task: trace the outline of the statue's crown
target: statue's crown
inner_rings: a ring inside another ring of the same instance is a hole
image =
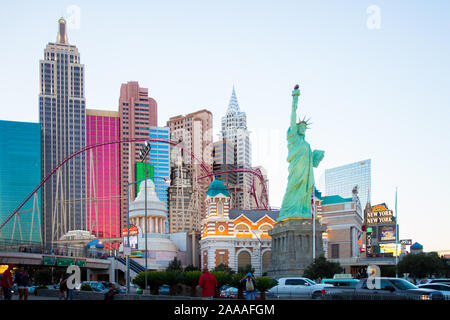
[[[303,119],[303,120],[299,121],[297,124],[297,126],[299,126],[303,124],[305,125],[308,130],[308,126],[312,123],[309,122],[310,118],[307,120],[304,119],[306,119],[306,115]]]

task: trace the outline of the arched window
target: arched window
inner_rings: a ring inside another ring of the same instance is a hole
[[[249,233],[250,231],[249,227],[246,225],[242,223],[240,224],[238,224],[235,229],[238,233]]]
[[[248,265],[251,265],[251,256],[249,252],[245,251],[241,251],[238,255],[238,268],[244,268]]]
[[[217,204],[217,215],[223,215],[223,204],[221,200],[219,198],[219,200]]]

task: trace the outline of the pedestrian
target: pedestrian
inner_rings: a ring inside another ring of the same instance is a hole
[[[28,288],[30,280],[30,278],[28,274],[25,270],[23,266],[20,266],[18,271],[15,274],[15,281],[17,285],[19,294],[19,300],[28,300]]]
[[[12,296],[11,292],[11,288],[13,285],[13,281],[11,271],[11,267],[12,269],[13,265],[8,265],[8,267],[4,272],[2,275],[1,284],[1,286],[3,290],[4,300],[11,300]]]
[[[61,275],[59,283],[59,300],[63,299],[67,300],[67,279],[66,275]]]
[[[70,288],[69,287],[70,286],[66,286],[69,288],[67,290],[68,298],[69,300],[73,300],[74,291],[74,287]],[[69,279],[71,274],[70,273],[66,273],[66,278],[68,282]],[[75,286],[75,284],[77,283],[73,282],[73,286]],[[70,282],[69,283],[70,285]]]
[[[202,297],[206,299],[211,299],[215,296],[216,292],[215,291],[218,284],[216,279],[214,275],[209,272],[207,268],[203,268],[203,274],[200,276],[199,281],[199,285],[202,289]]]
[[[110,283],[112,284],[109,284],[109,290],[105,293],[105,297],[104,300],[112,300],[114,299],[114,295],[119,294],[118,289],[116,289],[114,284]]]
[[[250,272],[241,280],[241,284],[244,288],[245,292],[245,296],[246,300],[256,300],[256,281],[251,272]]]

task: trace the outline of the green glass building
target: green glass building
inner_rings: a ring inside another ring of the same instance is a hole
[[[0,226],[9,215],[33,190],[41,181],[41,132],[39,123],[33,123],[9,121],[0,121]],[[39,190],[36,197],[32,197],[21,209],[18,216],[11,218],[9,222],[0,230],[0,240],[17,240],[39,242],[41,241],[42,212],[41,207],[41,195]]]

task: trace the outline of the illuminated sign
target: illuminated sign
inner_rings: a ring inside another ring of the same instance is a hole
[[[369,225],[390,224],[395,224],[395,220],[394,218],[393,211],[391,210],[377,210],[375,211],[367,212],[367,224]]]
[[[383,226],[379,227],[379,240],[382,241],[395,241],[396,239],[396,226],[394,225],[390,226]]]
[[[379,245],[380,249],[380,253],[385,254],[390,254],[390,253],[394,256],[398,255],[401,253],[401,249],[400,246],[398,246],[396,251],[396,244],[394,243],[390,243],[392,244],[381,244]]]
[[[138,227],[132,226],[134,227],[130,227],[129,231],[130,237],[131,235],[135,235],[139,234],[139,232]],[[123,236],[127,236],[127,228],[123,228],[122,233]]]
[[[372,206],[372,210],[371,210],[372,212],[377,211],[387,211],[388,209],[385,203],[381,203],[383,204],[377,204],[379,205]]]
[[[371,254],[372,252],[372,233],[369,233],[368,231],[366,239],[366,250],[368,254]]]
[[[400,240],[400,243],[403,245],[412,245],[412,239],[403,239],[405,240]]]

